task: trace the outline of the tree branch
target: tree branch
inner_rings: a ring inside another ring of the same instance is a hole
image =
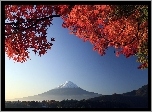
[[[5,34],[5,35],[17,34],[18,32],[27,30],[28,29],[36,25],[39,21],[46,20],[46,19],[49,19],[54,17],[60,17],[60,15],[52,15],[48,17],[45,17],[45,18],[40,18],[40,19],[27,19],[28,22],[32,22],[35,21],[34,24],[30,25],[29,27],[23,29],[19,29],[17,32],[14,32],[9,34]],[[11,23],[4,23],[9,25],[14,25],[14,22]],[[27,22],[22,22],[18,24],[27,23]],[[36,20],[36,21],[35,20]]]

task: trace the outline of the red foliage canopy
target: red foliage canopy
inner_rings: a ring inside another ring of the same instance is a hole
[[[120,18],[116,17],[118,16],[113,15],[115,7],[116,6],[104,5],[75,5],[73,9],[69,11],[67,7],[57,6],[61,9],[57,12],[57,14],[61,14],[64,21],[63,26],[64,28],[68,28],[71,32],[71,33],[84,40],[85,41],[89,41],[94,45],[93,49],[97,51],[100,55],[104,55],[105,54],[105,50],[109,47],[114,47],[116,50],[116,56],[118,56],[122,54],[128,58],[129,57],[136,54],[139,50],[139,47],[143,41],[148,42],[148,21],[142,22],[141,23],[139,19],[141,16],[139,10],[135,10],[132,14],[128,14],[128,16],[123,16]],[[148,63],[147,61],[141,65],[140,68],[148,67]]]
[[[50,49],[53,44],[47,41],[46,36],[47,25],[48,27],[50,25],[53,17],[58,17],[59,14],[65,22],[61,25],[65,28],[68,28],[71,32],[73,34],[85,41],[90,41],[94,45],[93,49],[97,51],[101,55],[105,55],[105,50],[109,47],[114,47],[116,50],[116,56],[119,56],[120,53],[128,57],[137,53],[139,46],[143,40],[148,40],[148,25],[147,21],[140,23],[139,20],[140,14],[138,10],[135,10],[132,14],[118,18],[114,14],[113,16],[115,7],[108,5],[51,5],[6,5],[5,8],[5,18],[12,22],[10,23],[5,23],[5,50],[8,56],[19,62],[22,62],[29,58],[28,52],[28,48],[34,48],[33,52],[39,52],[39,55],[45,54],[48,49]],[[52,15],[53,11],[55,11],[56,15]],[[39,37],[35,34],[40,34]],[[16,20],[16,22],[13,21]]]

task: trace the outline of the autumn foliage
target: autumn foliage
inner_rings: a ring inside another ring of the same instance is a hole
[[[122,54],[127,57],[135,55],[139,58],[137,61],[141,63],[138,69],[148,68],[148,6],[142,5],[129,6],[129,5],[120,6],[114,5],[5,5],[5,18],[12,22],[5,23],[5,51],[8,56],[9,57],[18,62],[22,62],[26,61],[29,56],[28,48],[33,48],[34,53],[39,53],[39,55],[44,54],[50,49],[53,44],[46,39],[46,32],[49,25],[50,27],[53,17],[61,17],[64,21],[62,25],[64,28],[68,28],[71,32],[73,34],[85,41],[88,41],[92,43],[94,47],[93,50],[97,51],[100,55],[104,55],[106,50],[109,47],[114,47],[115,49],[116,56]],[[56,15],[52,15],[54,11]]]
[[[15,5],[11,6],[6,5],[5,8],[5,18],[12,22],[8,23],[5,23],[5,51],[9,58],[14,58],[12,59],[18,62],[22,62],[26,61],[29,56],[28,48],[33,48],[33,51],[41,56],[41,54],[45,54],[48,49],[50,49],[53,44],[47,41],[46,36],[47,27],[51,25],[52,18],[51,17],[51,16],[53,12],[52,6],[45,6],[45,8],[43,8],[44,6],[39,5],[35,7],[36,11],[35,13],[34,8],[34,6],[19,6]],[[30,12],[29,14],[27,11],[28,9]],[[14,13],[15,11],[15,15]],[[16,23],[15,21],[16,19]]]

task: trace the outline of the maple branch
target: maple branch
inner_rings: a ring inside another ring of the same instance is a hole
[[[138,30],[136,35],[137,39],[138,40],[139,40],[138,35],[139,29],[140,31],[139,27],[140,23],[139,24],[139,19],[137,18],[138,25],[137,30]]]
[[[103,36],[98,33],[97,30],[94,29],[94,31],[99,38],[104,38],[108,43],[111,42],[113,41],[110,41]]]
[[[70,10],[70,13],[75,5],[70,5],[68,9]]]
[[[130,42],[123,46],[125,46],[133,43],[136,37],[134,38],[130,41]]]
[[[15,31],[16,32],[10,33],[10,34],[5,34],[5,35],[17,34],[19,31],[24,31],[36,25],[39,21],[46,20],[46,19],[49,19],[54,17],[60,17],[60,15],[52,15],[44,18],[40,18],[40,19],[27,19],[28,22],[32,22],[35,21],[34,23],[35,23],[26,28],[23,29],[20,29],[18,28],[18,31]],[[18,25],[23,23],[27,23],[27,22],[21,22],[21,23],[18,22],[18,23],[12,22],[12,23],[5,23],[5,24],[9,24],[9,25],[15,25],[15,24],[18,24]],[[36,20],[36,21],[35,20]]]

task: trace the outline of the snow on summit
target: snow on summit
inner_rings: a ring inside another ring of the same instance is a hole
[[[66,82],[58,86],[56,89],[59,88],[79,88],[77,85],[70,81],[66,81]]]

